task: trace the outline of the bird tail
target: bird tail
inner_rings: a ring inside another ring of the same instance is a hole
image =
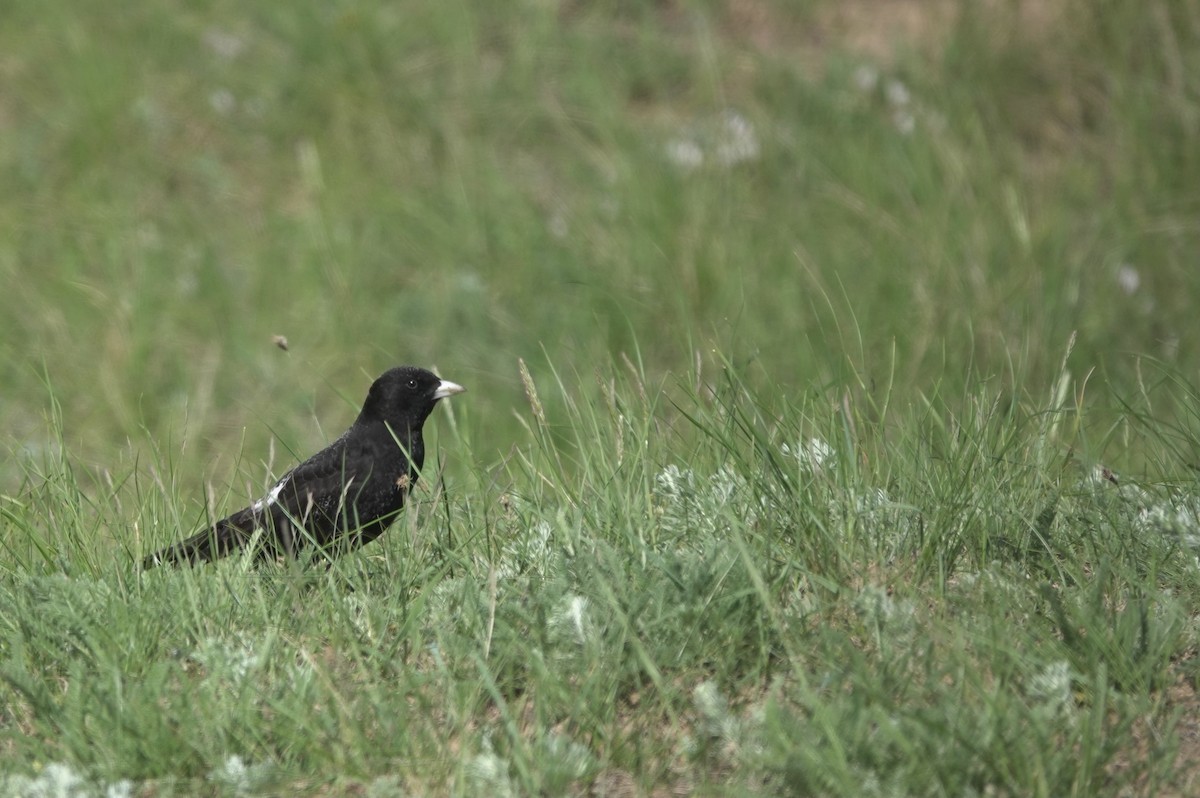
[[[161,565],[192,565],[221,558],[243,547],[251,540],[251,536],[228,519],[223,520],[178,543],[172,545],[146,557],[143,561],[143,568],[148,569]]]

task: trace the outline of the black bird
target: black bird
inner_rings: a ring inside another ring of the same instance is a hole
[[[281,477],[264,497],[185,540],[145,558],[143,565],[146,569],[162,564],[196,563],[215,560],[250,544],[256,531],[261,530],[259,558],[294,557],[300,549],[313,544],[329,557],[353,549],[378,537],[396,517],[424,462],[423,424],[439,400],[466,390],[461,385],[441,379],[425,369],[406,366],[390,369],[372,383],[360,414],[352,426],[337,440]]]

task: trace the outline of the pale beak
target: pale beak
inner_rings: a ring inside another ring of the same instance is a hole
[[[434,400],[445,398],[456,394],[464,392],[466,389],[460,385],[446,380],[441,380],[433,395]]]

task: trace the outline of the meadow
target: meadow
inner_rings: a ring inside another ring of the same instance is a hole
[[[0,44],[0,796],[406,796],[1188,796],[1200,789],[1200,337],[1200,3],[1195,0],[616,0],[502,3],[347,0],[311,6],[153,0],[136,4],[9,0]],[[379,541],[331,567],[233,558],[210,566],[140,572],[141,556],[258,497],[287,468],[342,433],[376,374],[403,362],[430,367],[469,390],[440,405],[426,427],[431,456],[405,516]]]

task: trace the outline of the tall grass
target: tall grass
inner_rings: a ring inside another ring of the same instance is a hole
[[[847,4],[338,4],[314,10],[161,2],[122,11],[55,1],[12,4],[0,33],[0,381],[0,752],[0,791],[15,794],[410,794],[1187,795],[1195,778],[1196,489],[1200,386],[1193,335],[1197,5],[1194,1],[967,4],[884,53],[840,46],[891,26],[892,3],[858,16]],[[405,515],[379,542],[325,571],[296,563],[260,568],[240,557],[202,568],[137,572],[140,556],[243,504],[349,423],[372,376],[401,361],[428,365],[470,389],[431,418],[427,470]]]
[[[257,570],[249,557],[191,569],[136,574],[138,547],[162,543],[166,534],[119,528],[126,517],[177,524],[185,503],[168,479],[138,485],[135,474],[167,471],[164,463],[133,463],[105,489],[80,490],[65,455],[29,472],[53,492],[7,504],[3,690],[11,726],[5,744],[14,762],[62,763],[102,785],[146,782],[167,793],[373,790],[576,793],[610,783],[707,791],[721,784],[762,792],[1091,794],[1170,781],[1173,751],[1146,735],[1170,739],[1181,656],[1192,647],[1196,520],[1194,499],[1079,462],[1075,451],[1087,415],[1018,401],[1001,412],[991,392],[868,415],[849,404],[758,393],[734,368],[656,386],[628,360],[584,378],[523,367],[525,434],[504,462],[464,480],[427,476],[419,499],[380,543],[324,572],[288,565]],[[470,449],[451,429],[434,463]],[[113,530],[118,546],[89,539],[96,529]],[[67,516],[83,492],[104,497]],[[580,384],[599,378],[602,400]]]

